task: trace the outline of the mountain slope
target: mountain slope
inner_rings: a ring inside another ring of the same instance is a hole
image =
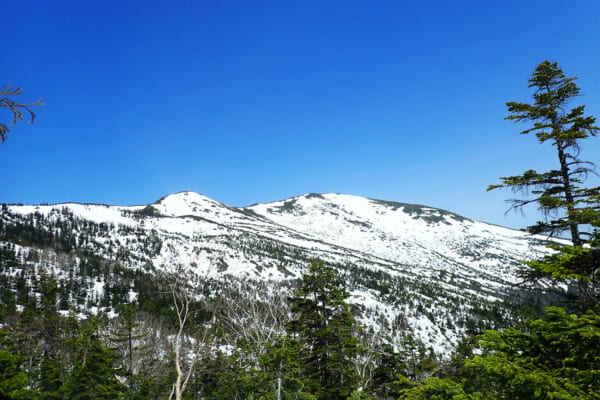
[[[117,301],[140,301],[140,284],[129,277],[133,272],[158,277],[173,273],[191,280],[209,276],[223,285],[242,291],[239,296],[260,297],[265,284],[271,290],[288,291],[292,281],[301,275],[310,259],[320,258],[334,266],[347,282],[358,319],[382,339],[395,345],[409,334],[414,334],[438,353],[446,353],[467,330],[501,326],[509,321],[523,302],[543,302],[543,288],[513,287],[518,280],[515,273],[523,259],[533,259],[547,253],[543,240],[520,232],[468,219],[446,211],[424,206],[390,202],[340,194],[309,194],[272,203],[234,208],[193,192],[184,192],[164,197],[151,205],[126,207],[69,203],[56,205],[25,206],[3,205],[0,221],[0,245],[5,253],[12,252],[11,265],[3,261],[2,270],[8,292],[15,289],[17,276],[36,276],[43,267],[65,284],[76,280],[81,288],[76,296],[66,294],[67,300],[81,309],[96,311]],[[94,256],[104,260],[103,273],[84,276]]]
[[[345,195],[328,194],[324,195],[307,195],[274,203],[252,206],[247,208],[272,221],[318,240],[378,257],[391,263],[404,266],[413,272],[419,268],[427,277],[434,271],[454,272],[473,277],[482,276],[487,280],[507,282],[516,282],[513,263],[525,257],[532,258],[539,256],[541,240],[527,235],[521,232],[470,220],[446,211],[424,206],[389,202]]]

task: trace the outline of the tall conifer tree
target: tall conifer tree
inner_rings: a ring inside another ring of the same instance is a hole
[[[302,355],[302,370],[307,383],[305,390],[311,392],[317,399],[344,400],[358,387],[358,377],[352,361],[359,351],[358,342],[354,334],[355,322],[348,305],[345,301],[349,296],[342,283],[340,276],[322,261],[312,261],[308,273],[303,276],[301,284],[291,299],[292,311],[296,317],[290,322],[289,331],[300,343],[304,347]]]
[[[591,222],[586,216],[591,206],[589,202],[590,196],[598,195],[599,188],[583,188],[583,181],[593,170],[593,163],[579,159],[580,141],[597,134],[600,129],[596,126],[594,117],[584,115],[585,105],[568,108],[571,100],[579,95],[580,90],[574,82],[577,78],[566,76],[556,62],[544,61],[536,67],[529,80],[529,87],[535,88],[533,104],[514,102],[506,103],[510,114],[506,119],[518,122],[529,122],[533,125],[520,134],[535,133],[540,144],[548,142],[555,148],[558,163],[556,168],[546,172],[540,172],[529,170],[520,175],[501,178],[502,183],[488,186],[488,190],[499,188],[510,188],[517,192],[525,191],[531,194],[530,198],[512,200],[513,207],[519,208],[532,203],[536,204],[547,216],[546,220],[528,228],[531,233],[542,233],[556,236],[567,230],[574,246],[581,246],[586,240],[589,233],[581,230],[580,225]]]
[[[66,398],[74,400],[99,400],[110,399],[121,400],[125,399],[125,386],[118,380],[116,367],[117,357],[115,352],[103,345],[98,329],[98,322],[91,317],[85,324],[86,325],[82,333],[75,341],[76,350],[75,363],[73,370],[65,388]]]
[[[579,296],[583,301],[583,307],[598,307],[600,303],[600,236],[598,232],[600,225],[600,186],[584,187],[584,180],[594,172],[594,163],[579,159],[581,141],[597,134],[600,130],[595,124],[595,118],[584,114],[585,105],[569,108],[569,102],[579,95],[580,90],[574,82],[576,78],[567,78],[556,62],[545,61],[536,67],[529,81],[529,87],[536,87],[533,104],[511,102],[507,103],[510,114],[506,119],[533,123],[531,127],[520,133],[524,134],[535,132],[540,143],[548,142],[555,148],[557,157],[557,168],[546,172],[526,171],[521,175],[500,178],[503,183],[489,186],[488,190],[499,188],[510,188],[516,191],[530,192],[530,198],[512,200],[513,206],[519,208],[531,203],[537,204],[547,216],[546,220],[528,228],[529,232],[553,235],[568,232],[573,246],[550,245],[557,252],[540,260],[525,262],[530,268],[522,272],[527,280],[546,278],[578,282]]]

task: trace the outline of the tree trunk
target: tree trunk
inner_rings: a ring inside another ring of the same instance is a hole
[[[281,358],[280,362],[276,386],[276,400],[281,400],[282,384],[282,373],[283,365],[283,361]]]
[[[573,194],[572,192],[569,171],[567,163],[566,155],[564,151],[564,146],[562,142],[556,141],[562,177],[564,188],[565,201],[567,202],[567,216],[569,217],[575,210]],[[572,241],[574,246],[580,246],[582,245],[578,230],[578,224],[572,221],[569,225]]]

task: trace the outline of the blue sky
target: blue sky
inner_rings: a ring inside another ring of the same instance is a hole
[[[535,210],[504,216],[511,193],[484,191],[501,176],[518,174],[529,168],[543,170],[555,166],[552,147],[538,145],[534,137],[518,135],[522,127],[505,120],[507,101],[531,101],[527,80],[534,67],[546,58],[560,63],[568,76],[578,76],[588,114],[600,117],[600,2],[593,0],[571,2],[548,0],[486,2],[482,1],[168,1],[23,1],[3,3],[3,30],[1,41],[0,85],[12,84],[24,88],[23,102],[45,97],[34,124],[14,125],[6,143],[0,146],[0,202],[34,204],[72,201],[129,205],[150,203],[166,194],[191,189],[234,207],[272,201],[309,192],[337,192],[445,208],[471,218],[519,228],[536,219]],[[599,137],[585,142],[583,156],[598,163],[600,150]],[[10,116],[3,110],[0,117],[5,122]]]

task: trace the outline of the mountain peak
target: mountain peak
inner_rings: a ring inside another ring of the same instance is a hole
[[[265,204],[255,204],[246,208],[260,213],[261,210],[276,214],[290,214],[303,215],[316,213],[338,215],[340,211],[370,220],[375,215],[386,215],[397,219],[401,215],[408,216],[414,220],[420,220],[428,224],[451,224],[455,222],[474,222],[469,219],[452,212],[437,208],[418,204],[404,203],[368,198],[354,195],[335,193],[308,193],[303,195],[291,197],[287,199]]]
[[[161,214],[169,216],[175,216],[196,215],[204,213],[210,209],[228,207],[223,204],[204,195],[191,191],[183,191],[177,193],[165,196],[155,202],[151,206],[158,210]]]

